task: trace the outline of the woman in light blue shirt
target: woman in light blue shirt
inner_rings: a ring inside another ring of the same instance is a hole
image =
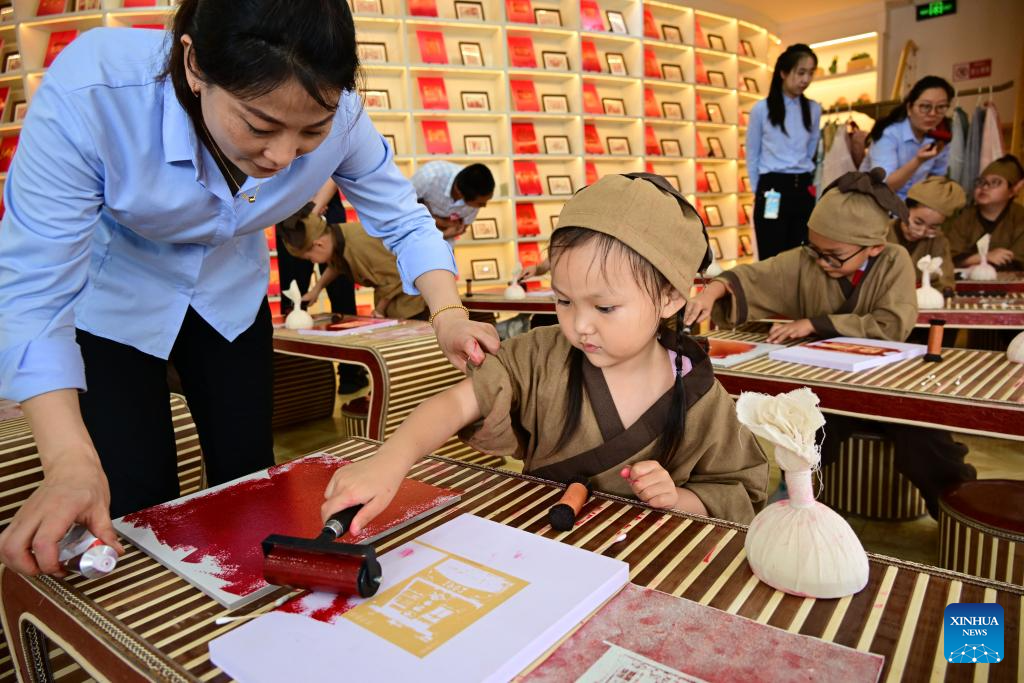
[[[816,54],[806,45],[796,44],[789,47],[777,58],[767,98],[754,104],[748,123],[746,151],[748,177],[756,193],[753,219],[757,242],[758,259],[763,260],[784,251],[801,245],[807,238],[807,222],[815,203],[814,176],[816,150],[820,134],[821,105],[802,94],[812,81],[817,62]],[[778,203],[766,201],[767,197],[777,199]]]
[[[179,371],[199,432],[209,483],[216,484],[272,464],[271,411],[271,322],[266,296],[270,264],[263,229],[291,215],[331,177],[343,188],[366,228],[396,253],[406,290],[426,298],[441,347],[456,364],[482,361],[482,349],[497,350],[494,329],[468,320],[455,288],[453,256],[411,187],[393,165],[390,147],[374,129],[355,90],[358,66],[353,19],[344,0],[184,0],[175,16],[172,34],[148,30],[96,28],[85,33],[62,52],[35,93],[4,191],[6,213],[0,233],[0,395],[21,401],[37,441],[46,479],[0,538],[0,562],[25,573],[57,571],[56,544],[74,521],[82,522],[107,543],[118,546],[109,518],[176,496],[177,487],[166,375],[168,357]]]
[[[910,187],[930,176],[945,176],[948,167],[949,147],[928,134],[943,123],[955,91],[945,79],[935,76],[925,76],[916,83],[901,103],[887,115],[876,122],[869,135],[867,168],[880,167],[886,171],[886,183],[905,201]]]

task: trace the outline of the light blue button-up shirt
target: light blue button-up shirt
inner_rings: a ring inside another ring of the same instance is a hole
[[[889,175],[915,158],[920,148],[933,143],[932,139],[925,137],[920,141],[915,138],[909,118],[886,127],[878,141],[872,143],[868,150],[868,157],[865,170],[880,166]],[[910,187],[929,176],[935,175],[944,176],[947,170],[950,148],[947,144],[939,154],[921,165],[906,184],[895,192],[901,199],[905,200]]]
[[[811,116],[811,131],[805,128],[799,98],[793,98],[783,95],[785,107],[785,133],[778,127],[772,125],[768,117],[767,100],[760,100],[752,108],[748,123],[746,149],[748,175],[752,189],[756,192],[760,176],[766,173],[781,173],[792,174],[809,173],[815,170],[816,149],[820,135],[821,106],[815,100],[809,100]]]
[[[60,54],[33,99],[3,193],[6,211],[0,231],[0,396],[20,401],[61,388],[86,389],[83,362],[74,337],[76,327],[161,358],[168,358],[189,305],[229,341],[251,326],[268,288],[269,256],[262,229],[290,216],[332,176],[357,210],[368,233],[381,238],[396,255],[406,292],[417,293],[412,282],[425,271],[440,269],[456,272],[453,256],[412,187],[393,165],[391,149],[369,121],[356,94],[343,95],[329,134],[319,147],[269,179],[248,178],[241,190],[251,196],[260,187],[255,204],[233,193],[177,100],[169,80],[159,78],[168,51],[166,33],[149,30],[96,28],[85,33]]]

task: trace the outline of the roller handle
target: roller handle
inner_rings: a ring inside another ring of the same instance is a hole
[[[342,510],[335,513],[326,521],[320,535],[317,540],[332,541],[344,535],[348,530],[354,518],[364,505],[360,504]]]

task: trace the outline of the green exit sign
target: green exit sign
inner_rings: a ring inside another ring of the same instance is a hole
[[[931,2],[920,4],[916,6],[916,19],[919,21],[950,15],[956,13],[956,0],[936,0]]]

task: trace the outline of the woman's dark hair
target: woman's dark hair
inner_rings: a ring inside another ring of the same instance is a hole
[[[671,284],[649,261],[628,246],[612,237],[586,228],[569,227],[559,229],[552,234],[548,256],[553,262],[565,252],[592,242],[596,243],[597,254],[594,263],[606,272],[608,260],[614,251],[625,257],[635,280],[649,295],[654,305]],[[685,425],[685,392],[682,376],[684,324],[684,308],[676,316],[674,333],[663,321],[660,329],[662,334],[674,335],[676,357],[676,377],[673,389],[670,411],[665,430],[659,438],[654,456],[664,463],[669,462],[670,457],[682,441]],[[565,418],[562,431],[554,448],[556,452],[568,448],[581,422],[584,390],[583,377],[584,353],[573,346],[567,359],[569,374],[565,406]]]
[[[491,195],[495,188],[495,179],[486,165],[476,163],[463,168],[456,176],[454,180],[455,185],[465,201],[471,201],[479,197]]]
[[[926,90],[938,88],[944,90],[950,100],[954,99],[955,91],[951,84],[941,77],[929,75],[924,77],[917,81],[899,105],[886,115],[876,121],[869,135],[869,140],[876,143],[889,126],[907,119],[909,107],[913,106]]]
[[[769,122],[774,126],[781,129],[783,133],[788,135],[785,125],[785,108],[783,88],[784,75],[797,68],[801,60],[807,57],[812,59],[816,68],[818,63],[817,56],[810,47],[804,44],[795,44],[787,47],[785,51],[777,58],[775,65],[767,98],[768,116]],[[801,92],[800,103],[804,126],[807,131],[811,131],[813,125],[810,107],[810,101]]]
[[[178,100],[193,119],[197,120],[200,104],[188,85],[182,36],[187,34],[193,40],[190,58],[205,82],[223,89],[237,97],[252,98],[267,94],[290,79],[296,79],[317,104],[330,112],[337,108],[337,94],[354,90],[359,66],[353,18],[345,0],[182,0],[174,16],[171,48],[164,74],[171,79]]]

